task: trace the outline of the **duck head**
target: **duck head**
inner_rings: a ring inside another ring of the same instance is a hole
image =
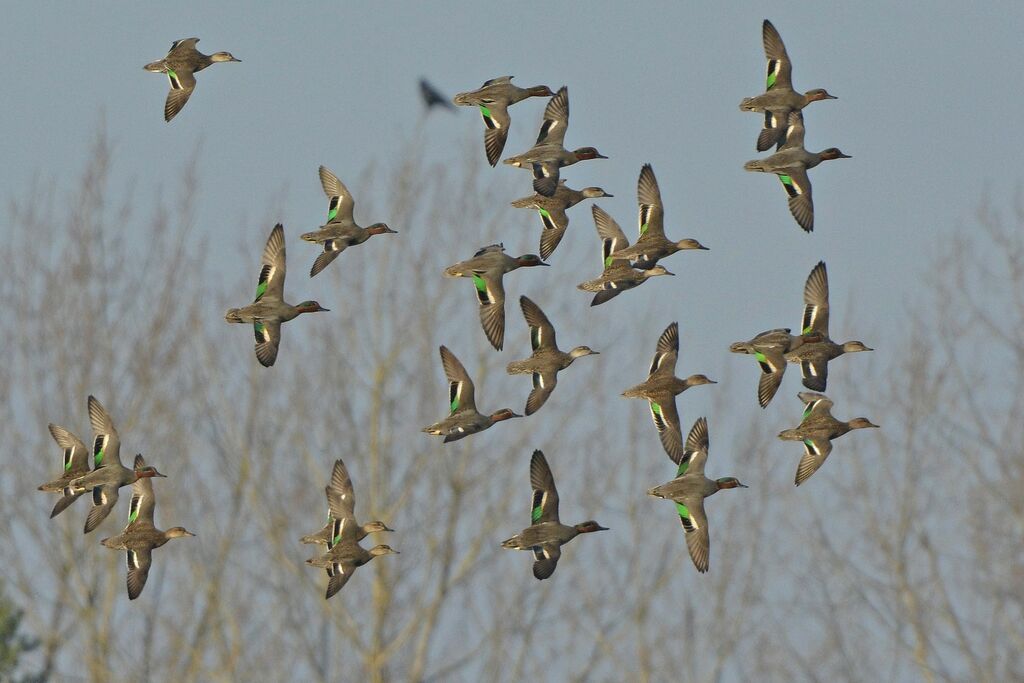
[[[213,53],[210,57],[211,62],[240,62],[242,61],[234,57],[231,53],[222,51],[222,52]]]
[[[880,428],[880,426],[872,423],[871,421],[866,418],[862,417],[858,417],[850,421],[848,425],[851,429],[868,428]]]
[[[843,352],[845,353],[849,353],[865,351],[873,351],[873,349],[858,341],[850,341],[842,344]]]
[[[686,378],[685,382],[688,387],[710,384],[717,384],[717,382],[709,379],[703,374],[695,374]]]
[[[843,158],[852,158],[852,157],[843,153],[838,148],[829,148],[821,152],[820,155],[821,159],[826,160],[836,159]]]
[[[513,418],[519,418],[523,416],[515,413],[510,409],[506,408],[493,413],[490,417],[492,422],[502,421]]]
[[[613,197],[614,195],[608,193],[599,187],[587,187],[580,191],[585,198],[590,198]]]
[[[329,312],[329,309],[323,308],[317,301],[303,301],[295,307],[299,313],[318,312]]]
[[[388,531],[386,532],[391,532],[395,531],[387,526],[387,525],[380,521],[373,521],[363,525],[363,530],[367,533],[374,533]]]
[[[749,488],[734,477],[725,477],[715,480],[719,490],[723,489],[740,488]]]
[[[588,533],[606,530],[610,530],[607,528],[602,526],[594,520],[589,520],[575,526],[576,531],[579,533]]]
[[[607,159],[608,157],[601,155],[595,147],[583,147],[575,150],[573,153],[577,160],[600,159]]]
[[[599,352],[593,350],[587,346],[584,345],[573,348],[569,353],[570,357],[574,359],[577,358],[589,355],[599,355]]]
[[[381,544],[373,547],[368,551],[370,555],[374,556],[378,556],[390,554],[400,554],[399,551],[395,550],[389,546]]]
[[[660,265],[655,265],[654,267],[643,272],[645,277],[650,277],[662,275],[674,276],[675,274],[669,271]]]
[[[679,241],[675,244],[681,250],[710,250],[695,239],[688,238]]]
[[[168,539],[172,538],[185,537],[193,537],[196,535],[194,533],[190,532],[183,527],[177,526],[178,527],[173,527],[165,531],[165,535]]]
[[[143,478],[162,477],[167,477],[159,472],[155,467],[146,465],[148,466],[138,467],[134,470],[136,480]]]
[[[543,262],[539,256],[534,254],[524,254],[516,259],[517,267],[549,266],[550,264]]]
[[[824,89],[819,88],[810,90],[805,93],[805,98],[806,102],[810,102],[828,99],[839,99],[836,97],[831,95]]]
[[[386,223],[375,223],[367,228],[366,232],[371,235],[384,234],[397,234],[397,231],[392,230]]]

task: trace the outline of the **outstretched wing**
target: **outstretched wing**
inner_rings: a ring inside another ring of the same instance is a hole
[[[692,496],[676,502],[677,510],[684,533],[687,545],[692,561],[699,572],[703,573],[708,571],[710,542],[703,498],[699,496]]]
[[[536,144],[546,144],[562,146],[569,119],[569,112],[568,91],[566,86],[562,86],[549,102],[545,109],[543,122],[537,140]]]
[[[648,236],[653,237],[664,237],[663,212],[664,212],[658,183],[650,164],[644,164],[641,170],[638,182],[639,234],[640,241]]]
[[[803,440],[805,452],[799,463],[795,477],[795,485],[799,486],[820,468],[828,456],[832,449],[831,441],[823,438],[808,438]]]
[[[543,350],[556,350],[557,346],[554,327],[539,306],[526,296],[520,296],[520,304],[524,317],[530,329],[531,346],[533,351]]]
[[[336,176],[333,172],[326,167],[321,165],[319,169],[319,175],[323,190],[329,199],[328,223],[349,223],[353,221],[354,205],[354,200],[347,188]]]
[[[820,261],[812,270],[807,279],[804,291],[804,308],[801,326],[801,335],[819,334],[825,338],[829,336],[828,326],[829,318],[829,292],[827,271],[825,261]]]
[[[254,325],[255,343],[255,353],[260,363],[266,367],[272,366],[276,360],[280,341],[281,323],[277,321],[256,321]]]
[[[766,91],[777,87],[781,89],[792,89],[791,71],[792,67],[784,44],[778,32],[769,20],[765,19],[762,30],[763,43],[767,61],[766,80]]]
[[[649,370],[649,378],[656,376],[674,376],[678,354],[678,322],[673,322],[664,330],[657,343],[656,351]]]
[[[535,558],[533,569],[533,573],[536,579],[541,580],[549,578],[555,570],[560,556],[560,546],[556,543],[549,543],[533,547]]]
[[[150,548],[140,548],[126,550],[127,568],[127,587],[129,599],[133,600],[139,597],[146,583],[151,565],[152,557]]]
[[[531,457],[530,470],[530,478],[532,489],[531,524],[539,524],[547,522],[559,522],[558,510],[559,498],[552,474],[542,451],[536,449]]]
[[[462,364],[446,346],[440,346],[440,352],[444,371],[449,383],[449,396],[450,410],[453,415],[467,410],[475,411],[475,392],[473,383]]]
[[[285,276],[285,262],[286,256],[285,243],[282,224],[278,223],[273,229],[269,237],[262,255],[260,274],[257,287],[255,301],[257,302],[266,297],[283,301],[283,291]]]
[[[481,324],[487,338],[494,348],[500,351],[503,346],[505,319],[504,305],[505,297],[501,272],[494,274],[473,272],[472,278],[476,289],[478,299]]]

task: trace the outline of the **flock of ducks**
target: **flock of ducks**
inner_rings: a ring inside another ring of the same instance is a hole
[[[488,80],[479,89],[454,96],[455,105],[477,107],[484,123],[484,149],[489,165],[496,166],[509,135],[511,105],[532,97],[549,97],[536,143],[528,152],[505,159],[505,163],[532,171],[534,195],[513,201],[512,206],[536,210],[541,218],[540,254],[507,255],[502,244],[486,245],[469,258],[443,270],[446,277],[472,279],[484,335],[496,351],[503,349],[505,325],[504,275],[520,268],[544,266],[561,242],[569,222],[566,211],[584,200],[612,196],[599,187],[572,190],[560,170],[583,160],[607,158],[590,146],[568,151],[563,145],[569,120],[568,88],[552,92],[548,86],[517,87],[508,76]],[[84,532],[94,531],[115,507],[121,486],[133,486],[127,525],[120,535],[102,540],[103,546],[126,551],[128,598],[138,598],[146,582],[154,550],[173,538],[194,536],[181,526],[161,531],[154,524],[155,499],[152,478],[165,477],[138,454],[131,469],[121,465],[119,436],[108,413],[92,395],[87,403],[94,436],[91,449],[68,429],[51,423],[50,432],[64,454],[63,475],[38,489],[61,494],[50,515],[57,516],[85,492],[93,494]],[[765,408],[780,387],[787,363],[799,364],[806,392],[798,394],[805,405],[801,424],[778,434],[780,439],[802,441],[805,451],[794,480],[800,486],[825,462],[834,439],[854,429],[877,426],[864,417],[845,422],[831,416],[832,401],[825,396],[828,362],[846,353],[872,350],[857,340],[839,344],[829,338],[829,292],[825,262],[816,264],[805,285],[803,317],[798,335],[789,328],[772,329],[730,347],[733,352],[753,355],[761,370],[756,397]],[[661,445],[677,469],[674,480],[648,490],[649,495],[674,501],[693,563],[700,573],[709,569],[710,539],[704,499],[723,489],[746,488],[736,477],[709,479],[704,474],[709,445],[708,420],[697,418],[684,440],[675,397],[691,387],[716,383],[705,375],[675,376],[679,347],[679,325],[673,321],[660,335],[646,380],[621,395],[647,401]],[[835,98],[821,88],[801,94],[792,89],[790,60],[777,30],[765,19],[762,32],[767,62],[766,93],[742,101],[740,110],[764,113],[764,126],[756,142],[759,152],[776,145],[775,154],[746,164],[745,169],[778,174],[788,197],[793,218],[808,233],[813,227],[813,205],[806,171],[826,159],[849,158],[835,148],[812,154],[803,148],[804,126],[801,110],[812,101]],[[591,209],[602,250],[602,273],[577,287],[594,295],[590,306],[600,305],[658,275],[673,275],[658,262],[682,250],[707,250],[697,239],[670,240],[665,233],[663,199],[652,166],[646,163],[640,170],[637,190],[639,235],[632,246],[613,217],[594,204]],[[356,522],[353,484],[343,461],[335,460],[326,490],[328,520],[320,530],[301,539],[326,549],[306,562],[328,573],[327,599],[338,593],[356,569],[378,556],[399,552],[385,544],[366,550],[359,544],[368,534],[393,531],[382,521]],[[253,325],[257,361],[272,367],[280,349],[282,324],[304,313],[328,311],[314,300],[292,305],[284,299],[286,256],[284,227],[277,223],[265,244],[253,303],[226,311],[226,322]],[[532,551],[534,577],[543,580],[554,574],[562,546],[580,534],[608,530],[593,520],[567,527],[559,521],[559,498],[550,466],[540,449],[530,459],[531,525],[502,544],[504,548]],[[523,412],[529,417],[545,406],[557,385],[558,374],[579,358],[599,353],[583,344],[566,353],[557,347],[555,327],[538,304],[523,295],[518,301],[530,333],[531,357],[507,364],[508,375],[529,374],[533,383]],[[312,279],[344,252],[376,235],[396,233],[384,222],[361,227],[354,220],[354,197],[333,172],[321,165],[318,176],[329,203],[326,223],[300,237],[323,248],[309,271]],[[448,384],[448,415],[422,430],[448,443],[463,439],[519,415],[508,407],[488,414],[477,411],[473,381],[454,353],[442,344],[439,354]],[[147,71],[165,73],[171,83],[163,114],[168,122],[180,112],[196,87],[195,73],[216,62],[239,62],[228,52],[204,55],[196,50],[197,37],[176,41],[164,59],[145,65]],[[420,89],[427,106],[452,107],[446,98],[423,80]]]

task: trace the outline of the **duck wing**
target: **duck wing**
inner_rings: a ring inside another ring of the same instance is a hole
[[[530,469],[530,479],[532,488],[531,525],[541,524],[547,522],[559,523],[558,507],[559,498],[552,474],[542,450],[535,450],[531,458]]]
[[[774,347],[766,347],[755,351],[754,355],[761,369],[761,374],[759,378],[757,395],[759,404],[762,408],[766,407],[777,392],[783,378],[786,367],[786,361],[781,349]]]
[[[534,546],[533,549],[535,560],[533,567],[533,573],[536,579],[541,580],[549,578],[555,570],[560,556],[560,545],[557,543],[548,543],[538,546]]]
[[[111,512],[116,505],[119,495],[119,486],[115,483],[93,487],[92,491],[93,505],[88,514],[84,529],[84,533],[89,533],[99,526]]]
[[[485,126],[484,139],[485,152],[488,162],[492,167],[496,165],[505,146],[510,125],[510,116],[507,110],[507,104],[500,102],[491,102],[478,105]]]
[[[778,176],[788,196],[788,204],[791,214],[801,228],[808,232],[813,231],[814,218],[812,194],[812,187],[806,169],[801,166],[796,166],[789,169],[784,173],[779,173]]]
[[[709,440],[707,422],[705,417],[700,417],[693,425],[687,437],[683,457],[677,461],[678,468],[676,477],[680,477],[688,473],[703,475],[705,464],[708,456]]]
[[[818,334],[827,339],[829,335],[828,329],[829,317],[829,292],[827,271],[825,261],[820,261],[812,270],[807,279],[804,290],[804,307],[801,326],[801,334]]]
[[[164,115],[166,123],[172,120],[181,110],[187,102],[195,88],[196,82],[193,72],[184,69],[172,70],[168,68],[167,72],[170,88],[165,102]]]
[[[826,389],[828,372],[827,360],[823,359],[812,359],[810,360],[801,360],[801,370],[803,385],[810,390],[817,392],[821,392]]]
[[[541,234],[539,252],[542,259],[547,260],[553,253],[565,234],[569,221],[564,208],[538,209],[541,217],[543,229]]]
[[[255,303],[266,297],[278,300],[283,300],[283,290],[285,278],[285,271],[286,251],[282,224],[278,223],[273,229],[267,241],[261,260],[262,265],[257,287]]]
[[[495,349],[500,351],[503,346],[505,319],[504,305],[505,297],[502,274],[483,271],[478,271],[471,274],[475,286],[478,299],[481,324],[486,337]]]
[[[802,417],[802,423],[810,419],[833,418],[830,411],[833,403],[828,397],[823,394],[815,392],[800,392],[798,396],[804,404],[804,409]]]
[[[530,329],[531,345],[534,352],[541,350],[557,350],[555,329],[539,306],[527,297],[521,295],[520,304],[524,317]]]
[[[133,600],[139,597],[146,583],[152,560],[152,548],[130,549],[126,550],[127,566],[127,587],[129,599]]]
[[[699,496],[690,496],[676,502],[677,509],[691,559],[699,572],[704,573],[708,571],[709,563],[710,540],[703,498]]]
[[[355,500],[353,486],[346,467],[341,459],[337,459],[334,464],[330,481],[326,489],[326,493],[328,504],[329,514],[333,519],[354,518]]]
[[[595,204],[592,208],[592,213],[598,235],[602,242],[602,263],[605,268],[611,267],[613,260],[612,255],[616,252],[629,246],[629,242],[619,225],[608,213]]]
[[[61,426],[52,423],[47,426],[56,444],[63,450],[63,471],[65,475],[84,474],[89,471],[89,459],[90,453],[88,447],[73,433]]]
[[[811,475],[819,469],[832,450],[832,445],[830,440],[823,438],[805,438],[803,442],[804,446],[805,452],[798,465],[795,477],[795,485],[798,486],[808,479]]]
[[[763,23],[762,31],[763,45],[767,61],[766,78],[766,90],[771,90],[776,87],[782,89],[792,89],[791,72],[792,66],[785,47],[780,35],[771,22],[766,19]]]
[[[132,497],[130,501],[128,523],[125,528],[126,532],[130,527],[154,527],[155,498],[151,477],[143,477],[136,480],[132,485]],[[134,465],[136,471],[147,466],[142,455],[136,455]]]
[[[280,321],[255,321],[254,325],[255,343],[255,353],[260,363],[265,367],[270,367],[275,363],[280,342],[281,326]]]
[[[657,343],[656,350],[649,371],[648,379],[658,376],[665,376],[670,377],[674,375],[677,362],[679,345],[678,338],[678,322],[673,322],[664,330]]]
[[[354,199],[346,187],[330,169],[322,165],[319,168],[319,175],[323,190],[329,199],[328,223],[349,223],[353,221],[354,205]]]
[[[642,167],[638,182],[639,228],[639,242],[648,239],[660,237],[664,239],[663,208],[659,187],[651,165],[647,163]]]
[[[558,159],[547,159],[533,162],[532,166],[534,178],[532,186],[535,192],[546,197],[550,197],[554,195],[558,187],[560,175],[560,165]]]
[[[327,571],[329,578],[325,596],[325,599],[329,599],[342,589],[354,572],[355,566],[350,564],[335,562],[329,567]]]
[[[675,400],[671,395],[666,395],[662,401],[649,401],[651,415],[664,449],[672,461],[678,464],[684,457],[684,450],[681,433],[680,421]]]
[[[450,414],[454,415],[466,411],[476,412],[475,401],[475,391],[473,383],[463,365],[447,347],[441,345],[440,353],[445,374],[449,384],[449,392]]]
[[[563,147],[564,139],[569,120],[569,112],[568,91],[566,86],[562,86],[549,102],[545,109],[543,122],[535,145],[551,145],[555,147]],[[551,194],[541,193],[547,196]]]
[[[533,414],[541,408],[553,392],[557,384],[557,372],[547,373],[536,372],[532,374],[533,388],[529,394],[525,408],[525,414],[528,416]]]
[[[121,462],[119,457],[120,439],[110,416],[99,401],[91,394],[88,398],[88,410],[93,431],[95,435],[93,451],[94,470],[113,466],[121,466]]]

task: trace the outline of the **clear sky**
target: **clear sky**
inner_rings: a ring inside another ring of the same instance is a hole
[[[855,337],[878,349],[872,359],[839,360],[829,386],[841,394],[857,363],[881,363],[901,319],[923,295],[922,277],[939,242],[969,221],[984,196],[1005,197],[1019,187],[1021,143],[1011,120],[1024,106],[1019,73],[1023,3],[848,3],[515,2],[496,5],[469,1],[397,3],[86,3],[5,3],[0,38],[6,57],[0,123],[0,195],[5,202],[24,195],[35,181],[57,181],[55,203],[75,212],[68,199],[98,131],[105,128],[114,146],[113,187],[135,193],[137,213],[177,194],[182,168],[197,152],[202,189],[192,238],[209,242],[209,316],[245,302],[255,281],[257,256],[274,220],[286,223],[290,261],[312,262],[314,252],[296,239],[324,219],[325,202],[315,171],[321,163],[333,168],[355,194],[357,222],[387,221],[387,187],[362,187],[359,177],[372,164],[390,168],[420,135],[432,163],[462,165],[467,144],[483,159],[482,124],[475,110],[433,111],[425,121],[416,81],[424,76],[449,97],[499,75],[514,75],[519,85],[569,86],[571,113],[566,146],[596,146],[609,160],[580,163],[562,173],[572,187],[599,185],[616,197],[598,202],[634,237],[637,176],[642,163],[652,162],[663,195],[669,237],[696,237],[712,251],[675,255],[664,264],[679,276],[658,279],[630,298],[632,305],[656,310],[657,329],[630,331],[643,340],[643,368],[659,331],[678,318],[684,347],[679,374],[731,368],[740,380],[717,389],[755,412],[753,364],[726,354],[728,344],[770,327],[799,325],[803,282],[817,260],[828,261],[832,300],[832,336],[839,342]],[[739,100],[764,90],[761,21],[770,17],[787,44],[797,90],[825,87],[840,99],[812,104],[805,112],[807,149],[838,147],[854,158],[825,163],[810,172],[815,198],[816,231],[808,236],[793,221],[776,178],[743,171],[743,162],[754,157],[761,116],[738,111]],[[398,231],[441,267],[467,257],[480,245],[502,240],[515,253],[537,250],[537,216],[500,204],[491,216],[466,216],[462,224],[432,226],[466,236],[462,254],[430,254],[431,235]],[[198,74],[195,94],[172,123],[162,121],[168,80],[141,67],[164,56],[173,40],[198,35],[201,52],[230,51],[243,63],[214,65]],[[570,213],[572,225],[550,269],[590,264],[573,282],[598,274],[598,247],[586,204]],[[620,299],[590,319],[582,299],[574,310],[601,329],[572,334],[604,352],[616,351],[617,322],[632,309]],[[503,157],[527,150],[535,139],[544,102],[531,99],[512,108],[512,129]],[[316,298],[334,310],[342,296],[296,270],[289,277],[289,299]],[[528,173],[500,165],[479,170],[507,187],[508,201],[530,194]],[[780,394],[789,405],[772,407],[795,417],[796,378],[790,377]],[[507,333],[523,351],[521,320],[510,303]],[[224,332],[251,360],[251,335],[232,327]],[[687,397],[691,417],[724,394]],[[438,383],[438,408],[443,391],[434,351],[422,364]],[[140,230],[133,248],[146,249],[146,234]],[[841,416],[860,414],[859,407],[843,407]],[[299,323],[287,335],[307,334]]]

